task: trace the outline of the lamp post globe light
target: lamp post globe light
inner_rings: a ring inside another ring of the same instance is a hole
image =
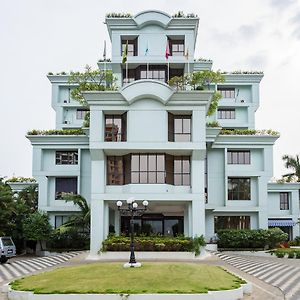
[[[134,217],[139,216],[141,216],[147,209],[149,204],[147,200],[142,201],[143,207],[139,208],[137,203],[133,197],[131,197],[126,200],[127,206],[127,207],[122,208],[123,204],[123,202],[118,200],[116,204],[121,215],[130,217],[130,257],[129,262],[124,264],[124,267],[141,267],[141,263],[136,262],[134,250]]]

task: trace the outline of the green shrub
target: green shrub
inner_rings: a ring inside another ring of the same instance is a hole
[[[155,236],[139,236],[134,239],[136,251],[171,251],[176,252],[180,251],[189,252],[195,252],[195,256],[200,254],[200,247],[205,245],[204,237],[202,236],[193,238],[183,237],[177,237]],[[101,252],[110,251],[130,251],[130,237],[124,236],[118,236],[110,235],[107,239],[103,241],[102,245]]]
[[[287,240],[288,235],[278,228],[273,228],[275,229],[270,229],[266,230],[262,229],[252,230],[222,230],[218,231],[218,246],[221,248],[268,248],[266,247],[273,248],[278,243]]]
[[[300,251],[296,251],[295,253],[296,255],[295,254],[296,259],[300,259]]]
[[[294,258],[295,256],[295,252],[293,251],[289,251],[288,254],[288,258]]]
[[[279,258],[283,258],[284,257],[286,253],[281,251],[282,252],[275,252],[275,255]]]
[[[300,236],[297,236],[293,241],[289,241],[289,245],[292,246],[300,246]]]
[[[72,230],[61,233],[58,231],[54,231],[51,236],[51,237],[47,243],[47,248],[49,248],[52,250],[85,250],[89,249],[90,240],[89,233],[78,232],[77,230]]]

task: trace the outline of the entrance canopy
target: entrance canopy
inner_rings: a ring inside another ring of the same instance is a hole
[[[269,218],[268,222],[268,226],[271,227],[280,227],[293,226],[297,223],[290,219],[274,219],[270,220]]]

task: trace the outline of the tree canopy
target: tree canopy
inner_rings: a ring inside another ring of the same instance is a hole
[[[284,162],[284,166],[288,169],[292,169],[293,171],[293,172],[283,175],[283,178],[286,179],[287,182],[290,182],[294,180],[292,179],[296,179],[297,182],[300,182],[300,158],[298,154],[294,157],[290,155],[284,155],[282,158]]]

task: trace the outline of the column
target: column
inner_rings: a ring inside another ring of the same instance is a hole
[[[120,214],[118,210],[115,210],[115,221],[114,219],[115,233],[116,235],[120,235]]]
[[[102,246],[102,242],[104,239],[104,200],[94,199],[92,199],[91,204],[91,224],[90,245],[90,255],[97,255],[98,252]]]

